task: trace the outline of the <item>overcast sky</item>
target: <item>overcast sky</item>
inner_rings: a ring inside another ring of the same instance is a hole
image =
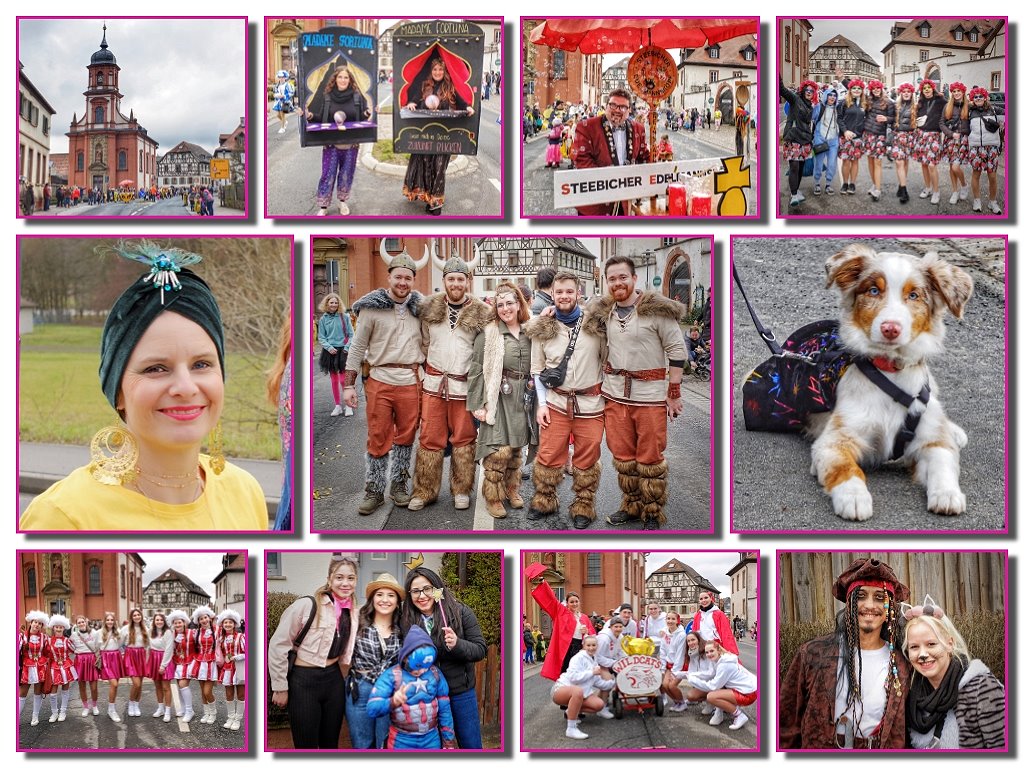
[[[809,47],[809,54],[837,34],[844,36],[858,45],[875,60],[879,67],[883,67],[884,59],[881,50],[891,39],[890,30],[895,21],[909,21],[909,19],[885,19],[863,20],[841,19],[820,19],[808,18],[813,27]]]
[[[216,594],[213,580],[222,569],[222,558],[225,552],[196,553],[192,552],[152,552],[137,552],[146,564],[143,576],[143,587],[147,586],[170,567],[188,577],[205,590],[212,600]]]
[[[210,152],[217,148],[219,134],[233,132],[246,110],[245,49],[246,33],[244,19],[229,20],[143,19],[107,18],[107,43],[120,68],[121,110],[126,117],[133,111],[141,126],[159,143],[158,156],[185,140],[199,145]],[[19,24],[18,54],[26,75],[56,112],[51,133],[51,153],[67,152],[68,140],[65,134],[75,113],[80,118],[85,110],[89,58],[100,48],[104,18],[90,19],[21,20]]]
[[[655,571],[673,558],[693,568],[701,575],[717,587],[723,596],[729,596],[732,591],[730,578],[727,574],[729,570],[740,562],[740,552],[726,552],[652,552],[648,554],[645,575],[649,576]]]

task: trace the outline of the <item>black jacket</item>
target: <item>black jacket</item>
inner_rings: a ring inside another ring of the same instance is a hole
[[[783,134],[783,141],[798,144],[812,144],[812,129],[811,124],[813,104],[801,95],[787,89],[780,77],[779,87],[781,96],[789,104],[789,111],[785,128]]]
[[[922,117],[927,118],[919,128],[922,132],[936,132],[940,131],[946,101],[940,94],[936,93],[931,100],[919,99],[917,111],[918,121]]]
[[[892,124],[895,113],[895,106],[893,102],[884,98],[880,98],[874,100],[870,103],[865,117],[864,126],[864,133],[874,135],[885,135],[889,126]],[[886,122],[877,122],[876,117],[880,115],[886,117]]]
[[[861,106],[859,101],[855,101],[848,107],[845,101],[841,101],[838,111],[840,133],[841,138],[846,131],[850,131],[854,133],[855,137],[859,137],[864,133],[865,117],[865,112]]]
[[[440,622],[436,620],[432,636],[438,652],[437,664],[444,675],[449,687],[449,694],[453,696],[475,688],[475,662],[485,659],[487,647],[477,619],[471,609],[461,603],[461,613],[462,633],[454,647],[449,651],[441,640],[443,632],[440,628]]]

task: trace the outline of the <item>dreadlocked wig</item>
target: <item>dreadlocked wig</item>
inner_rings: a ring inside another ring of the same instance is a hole
[[[836,630],[842,651],[839,661],[839,678],[846,681],[846,708],[860,718],[856,704],[862,704],[862,662],[858,621],[858,602],[862,589],[858,587],[850,590],[846,600],[845,609],[837,616]],[[884,606],[886,617],[881,632],[881,637],[889,649],[889,660],[885,684],[887,702],[889,694],[902,695],[902,687],[899,680],[895,649],[902,647],[902,629],[898,621],[893,588],[887,583],[885,589],[886,599]]]

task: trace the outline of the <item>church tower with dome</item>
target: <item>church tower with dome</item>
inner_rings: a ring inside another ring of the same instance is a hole
[[[148,188],[156,183],[158,144],[139,123],[132,110],[127,117],[121,111],[122,94],[119,89],[120,67],[106,40],[107,27],[104,22],[102,40],[99,48],[91,57],[88,67],[88,83],[85,93],[85,111],[81,117],[76,114],[72,119],[69,132],[68,171],[69,184],[87,189],[96,188],[103,192],[110,188],[128,187],[127,180],[133,189]]]

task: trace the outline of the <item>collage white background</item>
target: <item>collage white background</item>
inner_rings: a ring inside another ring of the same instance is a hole
[[[615,537],[614,544],[625,541],[633,549],[759,549],[761,553],[761,625],[765,630],[760,646],[761,755],[722,755],[715,764],[732,765],[760,759],[777,765],[787,758],[775,752],[775,549],[918,549],[987,548],[1010,549],[1011,647],[1019,646],[1018,619],[1022,602],[1016,587],[1021,548],[1015,510],[1011,512],[1010,537],[741,537],[729,533],[729,363],[725,341],[730,338],[728,290],[729,235],[823,234],[942,235],[1009,234],[1011,283],[1007,286],[1011,329],[1020,328],[1016,293],[1022,282],[1015,266],[1021,233],[1015,196],[1021,187],[1011,164],[1010,221],[986,223],[880,221],[854,224],[810,222],[787,226],[772,216],[777,167],[772,120],[763,123],[760,134],[760,221],[719,224],[702,220],[690,226],[661,222],[595,223],[547,222],[539,226],[518,219],[520,15],[539,17],[549,14],[612,16],[634,9],[604,1],[563,5],[536,2],[484,4],[455,0],[426,11],[423,5],[400,1],[386,7],[387,14],[417,18],[434,13],[450,17],[505,15],[505,118],[505,222],[365,222],[278,222],[263,220],[263,152],[267,122],[258,84],[263,75],[263,16],[283,16],[284,5],[263,0],[232,8],[187,0],[170,5],[88,7],[65,0],[55,0],[44,7],[22,7],[21,12],[69,16],[95,12],[197,15],[246,13],[249,17],[250,223],[240,226],[218,221],[182,224],[104,221],[89,227],[72,221],[39,225],[39,221],[16,221],[16,135],[3,154],[5,237],[9,255],[2,265],[5,301],[2,360],[16,360],[15,234],[146,234],[189,235],[294,234],[296,242],[296,445],[303,447],[296,467],[299,516],[308,512],[310,477],[307,395],[310,371],[308,258],[310,236],[430,234],[487,235],[535,234],[600,236],[713,234],[715,238],[716,347],[715,410],[715,537]],[[27,537],[13,533],[18,508],[16,488],[9,488],[8,526],[2,535],[7,572],[13,573],[15,548],[247,548],[250,553],[250,621],[259,629],[250,646],[254,650],[262,647],[263,550],[296,548],[413,550],[424,548],[506,550],[506,646],[505,755],[484,758],[523,766],[531,758],[519,752],[518,578],[520,550],[611,548],[613,539],[573,534],[524,538],[496,536],[383,537],[249,536],[217,539],[168,536],[145,542],[114,537]],[[759,115],[771,115],[775,76],[775,17],[761,16]],[[270,764],[271,755],[263,753],[263,692],[254,684],[250,693],[249,754],[219,757],[230,764]],[[15,379],[10,375],[2,380],[3,466],[9,478],[15,478]],[[14,754],[16,694],[9,674],[1,728],[5,753]],[[1020,419],[1011,401],[1011,510],[1019,493],[1013,480],[1022,476],[1020,455],[1013,451]],[[14,662],[15,595],[11,588],[3,590],[3,615],[10,619],[6,657]],[[759,15],[769,11],[763,4],[741,0],[721,9],[732,15]],[[856,4],[856,11],[865,17],[892,14],[892,3],[864,1]],[[1016,388],[1022,349],[1021,334],[1012,332],[1011,382]],[[919,10],[938,15],[963,14],[963,5],[940,1]],[[1011,653],[1008,686],[1011,704],[1019,702],[1017,660]],[[14,13],[3,22],[9,57],[14,58]],[[1017,67],[1008,74],[1010,115],[1016,113]],[[1022,716],[1011,708],[1011,746],[1015,753]],[[808,285],[816,288],[823,270],[820,263],[807,264]],[[1017,121],[1011,118],[1009,145],[1012,158],[1021,139]],[[262,679],[262,651],[250,656],[252,680]],[[326,15],[329,9],[320,2],[300,9],[307,16]],[[369,756],[344,755],[347,765],[371,765]],[[35,765],[56,765],[61,755],[33,757]],[[871,758],[879,766],[897,765],[898,755]],[[61,51],[54,51],[54,66],[82,67],[82,62],[61,62]],[[374,763],[403,761],[403,756],[374,756]],[[806,15],[824,15],[828,7],[800,8]],[[996,3],[985,11],[1008,14],[1007,3]],[[587,755],[604,759],[630,759],[628,755]],[[1011,16],[1011,40],[1019,29]],[[299,529],[309,531],[307,513]],[[686,8],[657,8],[685,14]],[[780,466],[781,477],[795,469]],[[16,114],[10,129],[17,134]]]

